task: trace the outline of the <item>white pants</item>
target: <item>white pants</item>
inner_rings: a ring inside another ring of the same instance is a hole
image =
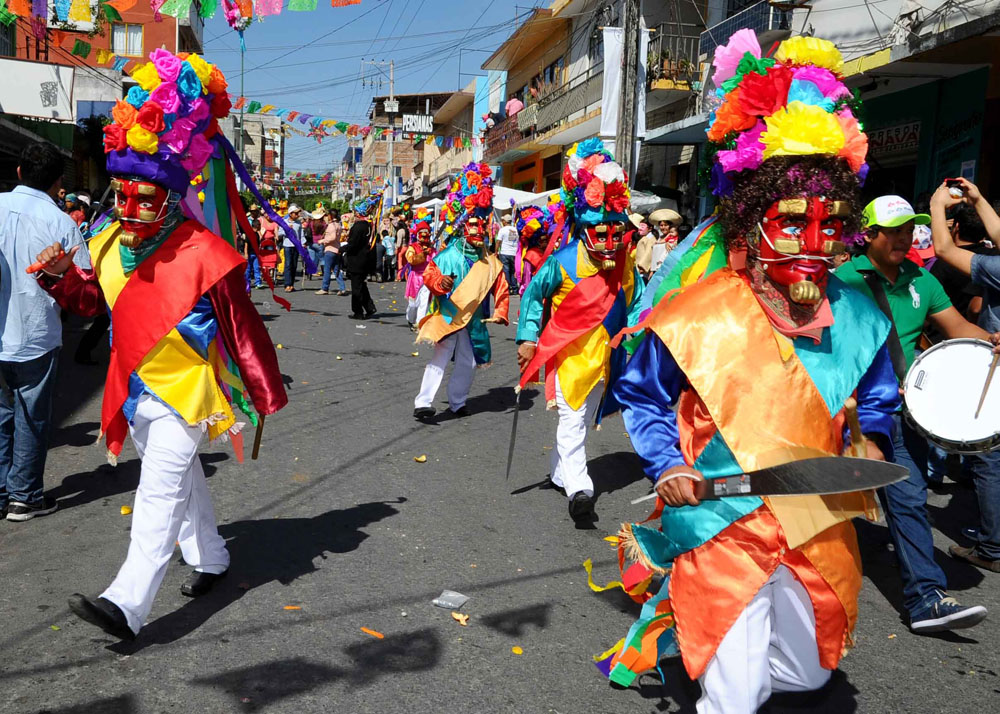
[[[593,421],[603,393],[603,383],[599,383],[589,394],[579,409],[573,409],[565,400],[557,374],[556,375],[555,387],[556,403],[559,416],[556,438],[556,444],[551,461],[551,478],[554,484],[563,488],[569,498],[581,491],[592,497],[594,493],[594,486],[588,472],[585,445],[587,430]]]
[[[415,408],[431,407],[442,380],[448,363],[454,355],[454,365],[447,389],[450,410],[456,411],[465,406],[474,376],[475,368],[475,359],[470,336],[467,329],[462,329],[436,343],[433,357],[425,368],[420,390],[414,402]]]
[[[117,605],[124,613],[132,630],[137,633],[147,618],[177,542],[186,563],[198,571],[217,574],[226,571],[229,565],[229,554],[217,529],[214,511],[197,450],[202,434],[200,427],[191,427],[159,400],[143,394],[139,401],[130,431],[141,460],[141,473],[132,516],[131,541],[126,559],[113,582],[101,596]]]
[[[813,607],[807,592],[787,567],[781,565],[763,586],[725,636],[700,679],[703,694],[697,703],[698,714],[752,714],[775,692],[810,691],[821,687],[830,679],[831,671],[820,666],[817,645]]]
[[[411,325],[415,325],[419,323],[427,313],[430,294],[426,286],[422,286],[416,297],[408,298],[408,303],[406,311],[406,316],[407,320]]]

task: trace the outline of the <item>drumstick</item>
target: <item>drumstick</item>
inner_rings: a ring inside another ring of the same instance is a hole
[[[252,460],[256,460],[258,458],[265,418],[263,414],[258,414],[258,421],[252,451]]]
[[[995,371],[1000,360],[1000,352],[994,355],[988,373],[974,418],[978,418],[983,405]]]
[[[862,432],[857,410],[857,400],[853,397],[848,397],[844,403],[845,417],[850,430],[852,443],[851,450],[854,456],[860,458],[865,458],[868,453],[864,445],[865,439]]]

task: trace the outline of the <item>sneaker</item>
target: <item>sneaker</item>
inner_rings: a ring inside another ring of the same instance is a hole
[[[255,289],[266,289],[267,287],[265,284],[259,283],[254,286]]]
[[[315,292],[316,295],[329,295],[329,291],[321,289]]]
[[[993,572],[1000,573],[1000,559],[991,559],[985,558],[977,554],[974,547],[965,547],[953,545],[949,547],[949,552],[953,557],[964,560],[980,568]]]
[[[971,627],[979,623],[987,617],[987,609],[981,605],[973,606],[961,606],[955,598],[949,596],[942,591],[937,591],[941,598],[926,608],[911,616],[910,629],[916,634],[923,634]]]
[[[14,501],[10,501],[7,508],[6,519],[13,522],[22,522],[30,520],[35,517],[47,515],[56,511],[58,507],[57,503],[53,498],[45,497],[36,503],[30,504]]]

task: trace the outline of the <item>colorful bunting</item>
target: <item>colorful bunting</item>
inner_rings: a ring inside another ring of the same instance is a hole
[[[54,10],[56,15],[56,19],[60,22],[64,22],[68,19],[71,2],[71,0],[54,0]]]
[[[89,56],[91,49],[91,44],[87,42],[77,39],[72,47],[71,54],[85,58]]]
[[[29,17],[31,14],[31,3],[27,0],[8,0],[8,10],[15,15],[23,17]]]
[[[89,0],[72,0],[69,12],[69,20],[73,22],[91,22],[93,19]]]
[[[312,11],[316,10],[318,4],[318,0],[290,0],[288,7],[288,11]]]

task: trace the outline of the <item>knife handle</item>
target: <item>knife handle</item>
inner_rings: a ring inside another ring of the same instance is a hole
[[[712,479],[704,479],[694,484],[694,494],[700,501],[709,500],[717,500],[723,497],[744,496],[750,493],[751,489],[750,475],[743,474],[741,475]]]
[[[867,455],[867,450],[864,445],[865,441],[862,431],[857,410],[857,400],[853,397],[848,397],[844,403],[845,416],[851,435],[851,454],[856,457],[864,459]]]

